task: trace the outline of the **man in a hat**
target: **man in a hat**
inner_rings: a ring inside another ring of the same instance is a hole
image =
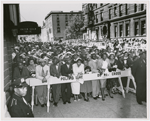
[[[24,78],[25,79],[29,78],[30,74],[28,69],[24,66],[22,61],[19,61],[17,66],[14,70],[13,75],[13,80],[15,80],[19,78]],[[30,103],[31,101],[31,95],[30,94],[31,90],[29,86],[28,87],[27,93],[25,97],[26,100],[28,100],[26,101]]]
[[[147,74],[146,69],[146,52],[141,52],[140,54],[140,58],[136,60],[133,64],[132,69],[132,73],[135,79],[135,81],[137,86],[136,91],[136,97],[138,104],[142,104],[142,101],[145,101],[146,103],[146,72]]]
[[[50,68],[50,72],[51,76],[53,76],[59,78],[61,75],[61,64],[59,58],[55,56],[53,59],[53,64],[51,64]],[[54,103],[54,106],[57,106],[60,96],[61,92],[61,84],[54,84],[56,85],[52,85],[52,91]]]
[[[23,78],[20,78],[18,79],[12,83],[13,90],[14,92],[9,102],[8,106],[8,110],[12,118],[13,117],[34,117],[33,112],[32,112],[30,104],[26,101],[24,97],[27,93],[27,86],[28,86]]]
[[[127,65],[130,67],[132,67],[134,61],[133,60],[133,54],[134,53],[130,52],[127,60]]]
[[[125,69],[124,62],[124,55],[121,51],[120,54],[118,56],[117,67],[118,69],[123,70]]]
[[[46,60],[42,59],[39,60],[40,63],[41,64],[36,67],[36,78],[40,80],[44,83],[45,82],[47,82],[50,77],[49,67],[50,66],[46,65]],[[47,89],[46,85],[42,85],[44,86],[37,86],[36,89],[37,94],[39,102],[40,102],[42,108],[43,107],[44,107],[45,104],[46,106],[46,100],[47,102],[46,98],[47,94]]]
[[[68,57],[70,56],[67,56],[64,58],[65,64],[64,63],[61,67],[61,75],[64,76],[69,77],[67,78],[71,79],[73,78],[72,74],[73,74],[71,62],[71,58]],[[66,102],[71,103],[70,101],[71,95],[71,87],[70,83],[63,83],[65,84],[61,84],[61,88],[62,96],[63,104],[66,104]],[[67,93],[66,91],[67,89]]]

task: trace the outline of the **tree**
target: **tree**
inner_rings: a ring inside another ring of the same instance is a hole
[[[65,30],[65,36],[70,39],[78,39],[81,34],[82,36],[82,33],[80,29],[84,26],[83,20],[81,16],[77,15],[73,16],[70,20],[68,25],[69,25]]]

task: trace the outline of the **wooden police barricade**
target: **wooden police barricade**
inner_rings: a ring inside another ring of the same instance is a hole
[[[48,92],[47,95],[47,112],[49,112],[49,105],[50,107],[49,98],[50,84],[49,85],[50,79],[50,77],[46,83],[42,83],[42,81],[38,79],[34,78],[28,78],[27,80],[26,78],[27,85],[28,83],[31,87],[32,85],[32,99],[31,103],[32,109],[33,111],[34,101],[34,94],[35,86],[40,86],[47,85]]]
[[[122,93],[122,94],[125,99],[125,95],[122,83],[121,77],[128,77],[128,80],[133,79],[134,81],[134,78],[131,73],[131,69],[130,68],[123,71],[119,70],[116,70],[116,72],[112,72],[104,73],[101,75],[98,73],[84,74],[83,76],[83,80],[86,81],[97,80],[102,79],[117,78],[119,79],[119,81],[121,89],[119,89]],[[31,86],[32,86],[32,101],[31,106],[32,104],[32,109],[33,111],[34,101],[34,92],[35,86],[38,86],[47,85],[48,90],[47,97],[47,112],[49,112],[49,108],[50,104],[49,101],[49,97],[50,85],[56,84],[69,83],[74,82],[76,81],[75,76],[73,80],[70,80],[66,77],[62,76],[59,78],[51,76],[47,81],[48,82],[42,83],[42,81],[40,80],[35,78],[31,78],[27,79],[27,83]],[[127,88],[128,90],[128,87]]]

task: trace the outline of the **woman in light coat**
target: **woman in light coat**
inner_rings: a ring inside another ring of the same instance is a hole
[[[72,92],[74,95],[74,101],[78,101],[77,100],[79,101],[79,98],[78,97],[80,93],[80,83],[83,83],[83,79],[82,76],[84,73],[84,64],[80,63],[82,62],[81,58],[78,58],[76,63],[73,64],[73,74],[74,74],[77,81],[72,83],[71,84]]]

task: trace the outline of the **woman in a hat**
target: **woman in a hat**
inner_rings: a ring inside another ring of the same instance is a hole
[[[77,62],[78,56],[76,53],[72,56],[72,62],[71,63],[73,64]]]
[[[115,94],[117,90],[116,91],[117,85],[117,79],[113,78],[114,79],[107,79],[107,81],[106,86],[108,91],[110,96],[111,98],[112,96],[110,95],[111,93],[111,92]],[[114,53],[110,53],[109,60],[109,70],[108,68],[109,72],[116,71],[117,65],[117,60],[115,58],[115,54]]]
[[[84,101],[89,101],[88,94],[90,94],[92,91],[92,82],[90,81],[85,81],[84,83],[80,85],[81,87],[80,92],[82,92],[83,93]],[[86,74],[90,74],[91,73],[91,69],[89,65],[88,67],[88,60],[84,60],[84,65],[85,69],[84,67],[85,73]]]
[[[30,74],[31,77],[35,77],[36,67],[36,65],[33,58],[30,58],[28,62],[29,66],[28,64],[27,69],[29,70]]]
[[[78,58],[76,63],[74,64],[73,65],[73,74],[75,75],[77,82],[75,82],[71,83],[72,92],[74,95],[74,101],[79,101],[80,87],[80,81],[82,84],[83,78],[82,77],[84,73],[84,64],[83,66],[81,58]]]
[[[99,65],[98,68],[100,71],[101,72],[106,72],[108,70],[109,66],[109,62],[107,58],[107,54],[105,53],[103,53],[102,56],[102,60]],[[102,98],[103,102],[105,100],[105,96],[104,92],[106,85],[106,79],[100,79],[100,86]]]

